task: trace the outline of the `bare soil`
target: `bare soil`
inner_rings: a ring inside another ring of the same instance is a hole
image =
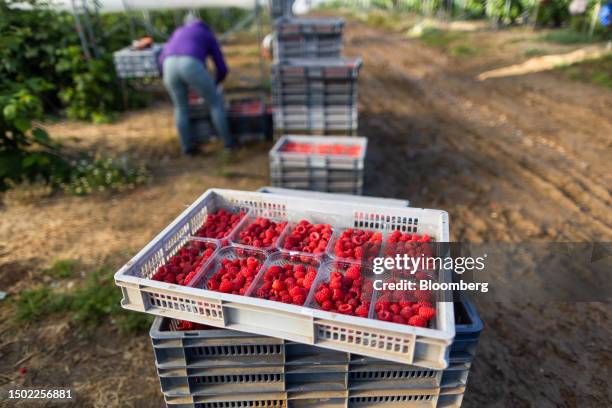
[[[363,56],[365,64],[360,79],[360,133],[369,137],[366,195],[409,198],[414,206],[445,209],[450,213],[452,239],[459,241],[611,241],[612,92],[606,88],[569,80],[566,75],[553,71],[479,81],[475,78],[484,71],[524,62],[524,45],[515,38],[533,38],[534,34],[524,30],[470,33],[469,41],[484,52],[468,57],[451,57],[448,53],[401,34],[384,32],[353,21],[347,27],[346,54]],[[219,145],[210,145],[204,155],[192,159],[180,157],[169,103],[161,101],[149,109],[128,113],[114,124],[98,126],[66,121],[48,126],[51,133],[72,147],[129,155],[149,163],[154,174],[151,184],[126,193],[75,198],[57,194],[25,204],[8,199],[0,210],[0,289],[15,297],[20,291],[38,286],[41,269],[55,259],[74,258],[90,269],[102,264],[120,266],[207,188],[220,187],[254,190],[268,183],[267,142],[247,146],[227,163],[218,156]],[[612,406],[609,378],[612,365],[610,304],[536,304],[489,304],[479,309],[485,326],[464,402],[465,406],[562,407]],[[5,300],[0,308],[0,387],[2,391],[23,386],[72,386],[78,393],[78,406],[163,406],[148,336],[120,336],[109,323],[86,335],[65,318],[33,324],[14,325],[9,319],[12,308]],[[572,51],[566,47],[551,46],[553,52]],[[19,375],[18,367],[28,367],[27,375]],[[245,52],[234,55],[246,61]]]

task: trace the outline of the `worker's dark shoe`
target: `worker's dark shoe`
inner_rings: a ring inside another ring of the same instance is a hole
[[[200,152],[200,151],[197,147],[193,147],[184,151],[184,154],[189,157],[193,157],[199,154]]]

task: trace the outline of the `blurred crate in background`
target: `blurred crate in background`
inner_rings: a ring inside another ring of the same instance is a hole
[[[230,132],[237,137],[240,141],[251,140],[259,140],[270,139],[272,136],[272,121],[270,108],[267,106],[263,97],[231,97],[226,100],[226,111]],[[205,100],[194,92],[190,92],[189,101],[189,113],[194,133],[198,139],[203,142],[217,138],[216,131],[211,119],[209,107]]]
[[[134,49],[131,45],[113,53],[113,57],[116,73],[121,79],[160,77],[160,71],[158,61],[158,57],[162,49],[164,44],[153,44],[150,48],[142,49]]]
[[[284,17],[276,20],[274,24],[275,29],[274,50],[273,54],[276,62],[283,61],[294,58],[337,58],[341,57],[342,51],[342,32],[345,24],[343,19],[335,19],[331,18],[321,19],[301,19]]]
[[[367,151],[367,138],[359,137],[301,136],[288,135],[279,139],[269,154],[271,183],[273,187],[290,188],[335,193],[343,193],[361,195],[363,184],[365,155]]]
[[[359,58],[354,59],[340,58],[323,58],[321,59],[292,59],[274,64],[272,68],[272,98],[275,129],[288,133],[319,134],[329,132],[334,132],[354,135],[358,126],[358,76],[363,61]]]

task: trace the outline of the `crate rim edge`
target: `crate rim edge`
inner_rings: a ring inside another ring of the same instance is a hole
[[[244,296],[227,294],[146,279],[127,274],[131,269],[135,265],[169,233],[182,223],[191,213],[195,212],[204,200],[211,194],[254,194],[264,198],[270,194],[237,190],[212,188],[206,191],[199,197],[114,274],[115,285],[122,287],[126,284],[136,285],[141,291],[148,287],[170,292],[176,296],[187,295],[192,298],[212,300],[217,303],[244,304],[257,307],[263,299],[249,298]],[[404,325],[376,320],[343,315],[294,305],[287,305],[276,301],[276,310],[280,313],[288,313],[311,321],[320,320],[334,321],[343,324],[355,324],[355,319],[360,319],[358,324],[364,327],[382,331],[390,334],[394,332],[417,337],[426,337],[436,341],[442,341],[450,344],[455,336],[454,313],[446,313],[440,317],[445,319],[444,324],[447,330],[424,328]],[[448,242],[450,238],[448,227],[448,213],[442,210],[408,207],[404,207],[403,210],[429,211],[437,214],[445,228],[442,228],[440,242]],[[315,202],[329,204],[329,201],[303,198],[303,202]],[[379,208],[395,211],[401,208],[396,207],[380,205]],[[443,302],[436,302],[439,309],[445,308],[444,303],[453,304],[452,300]],[[363,204],[363,211],[368,211],[368,206]],[[444,291],[445,297],[448,300],[448,291]],[[442,274],[450,271],[442,270]],[[124,298],[120,303],[124,306]],[[359,203],[352,206],[360,207]],[[282,194],[275,197],[282,198]],[[206,296],[210,294],[214,296]]]
[[[360,136],[314,136],[294,134],[286,134],[277,140],[272,148],[269,152],[270,157],[278,156],[299,157],[309,157],[313,156],[323,158],[332,157],[341,159],[360,160],[365,160],[368,142],[368,137]],[[280,150],[284,144],[292,140],[297,140],[312,144],[316,144],[320,142],[327,141],[330,143],[346,143],[352,145],[358,145],[361,149],[359,157],[350,157],[319,153],[314,153],[310,154],[295,152],[284,152]]]

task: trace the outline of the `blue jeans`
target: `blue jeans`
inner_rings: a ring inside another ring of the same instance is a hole
[[[189,87],[193,88],[197,93],[205,99],[210,108],[212,121],[218,133],[219,137],[223,140],[226,147],[232,147],[236,144],[230,133],[226,115],[223,96],[217,90],[216,84],[201,61],[189,56],[170,56],[164,59],[163,68],[163,80],[175,107],[175,120],[184,154],[192,151],[197,143],[190,126],[188,93]]]

